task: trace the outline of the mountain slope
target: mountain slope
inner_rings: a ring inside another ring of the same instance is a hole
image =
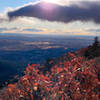
[[[21,77],[18,83],[13,84],[9,84],[8,87],[7,91],[5,93],[6,97],[2,99],[5,100],[17,100],[21,99],[26,100],[59,100],[57,99],[62,100],[96,100],[100,99],[99,97],[100,89],[100,77],[99,73],[100,69],[100,64],[96,65],[95,61],[93,59],[89,60],[87,58],[77,55],[79,56],[75,56],[72,52],[67,55],[62,56],[55,64],[54,63],[52,59],[49,63],[50,63],[52,67],[49,69],[49,73],[46,69],[46,73],[44,74],[42,74],[44,73],[37,68],[44,67],[37,64],[30,65],[26,68],[25,75],[26,76]],[[46,66],[45,64],[44,69]]]

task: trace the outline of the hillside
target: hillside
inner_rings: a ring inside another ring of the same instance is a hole
[[[99,37],[95,37],[94,42],[92,45],[90,45],[86,48],[81,49],[76,52],[76,54],[81,55],[79,56],[83,56],[89,59],[93,59],[97,57],[100,57],[100,44],[98,38]]]
[[[92,45],[86,48],[81,49],[75,52],[71,52],[60,57],[55,59],[48,59],[48,60],[44,65],[36,64],[29,65],[31,64],[29,64],[25,71],[25,75],[19,79],[17,83],[12,84],[8,84],[8,86],[1,90],[0,91],[1,100],[99,100],[100,98],[100,56],[99,48],[100,50],[100,44],[95,41]],[[88,56],[86,55],[87,53],[88,55]],[[93,50],[95,51],[90,51]]]
[[[100,0],[41,0],[4,0],[6,1],[1,0],[0,5],[0,100],[100,100]]]
[[[69,53],[68,55],[65,55],[58,59],[55,64],[53,60],[50,60],[49,63],[52,67],[49,69],[49,73],[46,69],[46,73],[42,74],[44,73],[37,68],[43,67],[42,68],[48,67],[46,66],[48,65],[42,66],[41,66],[38,64],[28,65],[28,67],[26,69],[25,74],[24,76],[20,78],[18,82],[14,84],[10,84],[8,85],[8,89],[4,92],[4,91],[2,92],[1,93],[5,92],[4,93],[4,98],[3,95],[1,100],[59,100],[82,100],[99,100],[100,98],[100,77],[99,73],[100,69],[100,63],[96,64],[95,60],[91,59],[91,61],[84,57],[74,55],[73,53]],[[95,58],[97,62],[97,60],[99,58]]]
[[[81,48],[87,47],[87,46],[92,44],[93,43],[93,39],[94,37],[90,36],[92,37],[85,36],[87,37],[77,36],[56,36],[42,35],[44,36],[39,35],[19,34],[0,34],[0,70],[0,87],[2,87],[2,82],[4,86],[4,84],[9,80],[11,80],[17,75],[22,76],[22,75],[28,64],[33,64],[35,63],[44,64],[48,59],[53,58],[51,59],[57,58],[66,53],[73,51],[75,51]],[[84,42],[85,40],[85,44]],[[75,41],[77,42],[74,42]]]

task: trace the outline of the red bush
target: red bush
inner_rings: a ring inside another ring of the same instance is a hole
[[[69,61],[59,62],[59,64],[52,67],[50,72],[47,72],[45,75],[37,69],[37,67],[42,66],[36,64],[30,65],[26,68],[25,74],[16,84],[12,84],[8,85],[8,92],[7,90],[5,96],[4,100],[99,100],[100,98],[100,84],[98,76],[99,70],[97,69],[100,69],[98,65],[97,67],[95,63],[93,60],[87,61],[88,60],[82,57],[76,57],[74,54],[70,53],[69,56],[70,60]]]

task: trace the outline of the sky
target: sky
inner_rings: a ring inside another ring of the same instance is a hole
[[[40,34],[59,35],[82,35],[99,36],[100,34],[100,9],[99,0],[79,0],[55,0],[14,0],[0,0],[0,33],[8,33],[27,34]]]

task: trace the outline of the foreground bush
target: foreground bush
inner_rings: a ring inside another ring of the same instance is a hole
[[[56,65],[51,68],[51,70],[44,75],[43,73],[38,70],[38,67],[41,66],[36,64],[30,65],[26,68],[25,75],[15,84],[9,84],[8,86],[8,90],[6,91],[4,100],[99,100],[100,98],[100,84],[99,80],[100,78],[99,73],[100,69],[98,64],[97,66],[93,60],[87,61],[85,58],[81,57],[76,57],[74,54],[70,53],[69,54],[69,60],[62,62],[58,62],[60,63]]]

